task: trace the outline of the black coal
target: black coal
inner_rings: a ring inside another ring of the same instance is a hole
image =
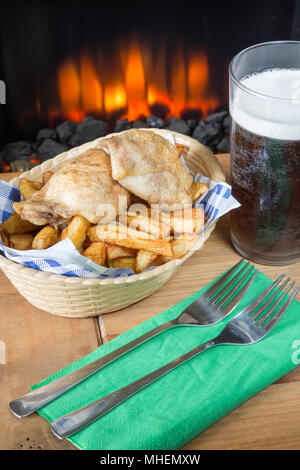
[[[82,123],[78,124],[67,120],[57,125],[55,129],[42,129],[37,133],[35,142],[20,141],[7,144],[0,152],[0,171],[3,171],[5,163],[9,164],[11,171],[25,171],[38,164],[38,161],[43,162],[69,149],[106,135],[110,132],[119,132],[133,128],[162,128],[191,136],[208,147],[215,153],[224,153],[229,152],[229,140],[230,118],[227,111],[220,111],[209,115],[206,120],[189,118],[183,119],[172,117],[165,121],[161,118],[153,115],[144,120],[140,119],[129,122],[128,119],[122,119],[116,122],[113,128],[109,128],[108,123],[90,116],[85,118]]]

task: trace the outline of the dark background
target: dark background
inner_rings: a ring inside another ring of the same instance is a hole
[[[77,53],[84,48],[93,51],[96,47],[112,55],[116,42],[121,40],[126,43],[130,34],[134,32],[143,40],[151,41],[154,51],[158,49],[163,36],[166,40],[168,50],[171,56],[177,39],[181,38],[184,48],[206,46],[214,87],[219,87],[225,106],[227,99],[227,70],[230,59],[242,49],[256,43],[273,40],[300,39],[300,0],[266,0],[245,2],[237,1],[222,2],[213,0],[191,2],[183,1],[154,1],[145,0],[120,2],[87,0],[56,0],[31,1],[12,0],[1,1],[0,34],[0,79],[5,81],[7,89],[6,105],[0,105],[0,143],[28,137],[28,129],[18,129],[18,118],[23,109],[32,106],[35,97],[37,84],[41,89],[41,94],[51,96],[58,64],[68,55]]]

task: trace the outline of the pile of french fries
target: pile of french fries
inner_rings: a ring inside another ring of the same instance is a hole
[[[152,266],[158,266],[174,259],[182,258],[196,242],[204,223],[204,215],[202,209],[190,208],[188,212],[180,210],[171,212],[164,212],[151,209],[146,201],[139,200],[133,196],[136,202],[142,203],[145,210],[140,212],[130,210],[118,216],[117,220],[105,225],[93,225],[84,217],[80,215],[75,215],[65,227],[59,228],[50,225],[36,226],[20,217],[17,213],[13,213],[9,218],[0,225],[0,236],[4,245],[18,250],[43,249],[49,248],[65,238],[69,238],[80,253],[99,265],[114,268],[126,267],[133,269],[135,273],[139,273]],[[35,191],[39,191],[54,173],[48,171],[44,173],[42,182],[31,181],[26,178],[21,179],[19,189],[24,200],[30,199]],[[210,189],[204,183],[194,182],[192,188],[193,201]]]

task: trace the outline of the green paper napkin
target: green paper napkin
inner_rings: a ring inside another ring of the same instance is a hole
[[[203,353],[174,370],[135,395],[93,423],[70,437],[69,441],[80,449],[101,450],[164,450],[178,449],[231,411],[297,366],[294,359],[296,340],[300,341],[300,310],[298,301],[293,301],[288,311],[268,336],[256,344],[239,346],[219,346]],[[231,315],[217,325],[206,327],[178,327],[165,332],[150,340],[93,375],[38,411],[48,422],[86,405],[143,376],[217,335],[225,324],[261,292],[272,281],[259,272],[255,281],[239,306]],[[102,356],[168,320],[175,318],[189,304],[210,286],[207,286],[169,309],[157,315],[102,346],[85,357],[61,370],[31,388],[35,389],[60,377]]]

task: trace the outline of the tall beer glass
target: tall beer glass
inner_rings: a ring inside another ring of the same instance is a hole
[[[255,45],[239,53],[230,63],[230,111],[232,119],[231,144],[231,182],[234,197],[241,203],[241,207],[231,212],[231,236],[234,247],[243,256],[259,263],[277,265],[293,263],[300,260],[300,41],[281,41]]]

